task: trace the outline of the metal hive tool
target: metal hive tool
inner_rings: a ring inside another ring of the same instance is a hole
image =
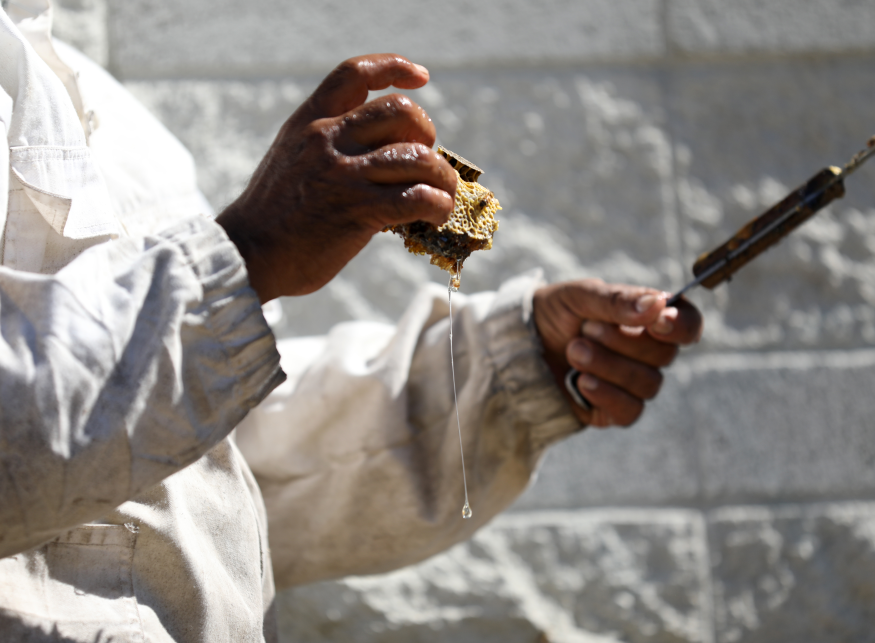
[[[693,267],[694,279],[680,290],[669,300],[668,305],[676,303],[683,294],[700,284],[710,289],[730,279],[734,273],[767,249],[775,244],[831,202],[845,195],[844,179],[853,173],[875,154],[875,135],[868,142],[867,147],[859,152],[842,168],[834,166],[824,168],[764,213],[751,220],[722,245],[698,258]]]
[[[670,298],[666,305],[675,305],[685,293],[700,284],[710,289],[730,279],[735,272],[786,236],[834,200],[845,196],[844,180],[858,169],[875,154],[875,135],[867,142],[867,147],[856,154],[842,167],[831,166],[821,170],[765,212],[747,223],[727,241],[712,251],[700,255],[693,267],[695,278]],[[572,368],[565,376],[565,387],[569,394],[579,406],[591,410],[593,405],[578,391],[577,382],[580,372]]]

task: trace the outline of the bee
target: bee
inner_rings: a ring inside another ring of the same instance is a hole
[[[479,210],[483,210],[488,207],[491,201],[495,198],[494,193],[488,190],[481,191],[474,197],[478,199],[477,203],[477,207]]]

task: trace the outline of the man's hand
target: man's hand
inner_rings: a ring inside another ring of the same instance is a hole
[[[405,89],[421,88],[428,80],[428,70],[397,55],[385,54],[353,58],[339,65],[284,125],[241,196],[217,218],[245,259],[250,281],[263,303],[281,295],[307,295],[323,286],[366,245],[372,235],[388,225],[423,220],[442,226],[452,211],[457,178],[451,166],[431,148],[435,140],[435,127],[426,112],[404,95],[393,94],[365,103],[369,92],[393,86]]]
[[[607,284],[599,280],[581,280],[542,287],[534,295],[534,320],[545,350],[545,357],[558,384],[582,423],[600,427],[615,425],[628,426],[637,420],[644,408],[644,401],[654,397],[661,386],[663,377],[659,369],[668,366],[676,356],[679,345],[697,342],[702,334],[702,318],[698,310],[684,299],[674,307],[665,308],[669,294],[648,288]],[[564,377],[571,367],[583,373],[578,379],[578,389],[593,406],[593,411],[584,410],[573,402],[565,390]]]

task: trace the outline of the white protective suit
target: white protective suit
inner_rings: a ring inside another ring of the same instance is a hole
[[[197,213],[208,210],[196,187],[192,161],[180,144],[101,68],[50,37],[51,10],[47,0],[11,0],[0,16],[0,193],[9,192],[0,204],[0,531],[0,641],[195,641],[207,643],[275,640],[273,571],[280,587],[345,575],[384,571],[423,559],[466,538],[514,499],[527,485],[546,446],[579,428],[542,360],[530,320],[531,297],[537,278],[518,278],[497,292],[457,298],[453,342],[473,520],[461,520],[462,481],[449,366],[446,289],[435,286],[420,292],[397,327],[373,323],[343,323],[324,337],[274,342],[236,249],[217,224]]]

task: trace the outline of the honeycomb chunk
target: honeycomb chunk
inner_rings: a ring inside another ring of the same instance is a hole
[[[491,249],[493,234],[499,227],[494,215],[501,207],[495,195],[477,182],[482,170],[454,153],[439,146],[438,151],[447,159],[457,172],[458,179],[453,213],[444,225],[437,227],[430,223],[422,221],[391,226],[386,229],[400,235],[403,239],[405,246],[411,253],[431,255],[430,263],[457,275],[464,262],[473,251]]]

